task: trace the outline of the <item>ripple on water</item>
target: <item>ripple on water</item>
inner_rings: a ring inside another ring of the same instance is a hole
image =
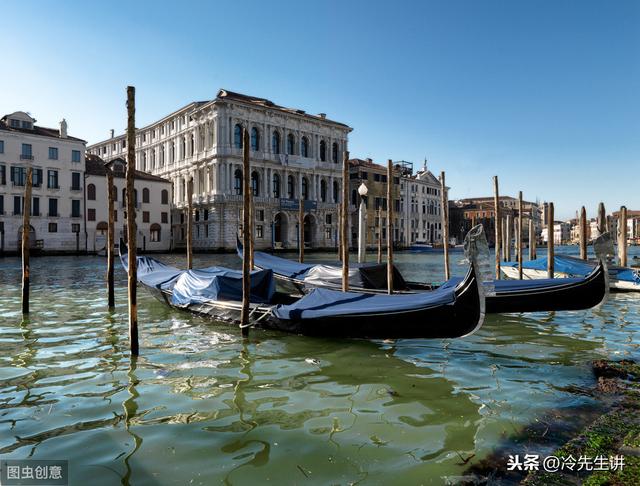
[[[91,257],[54,257],[32,259],[32,314],[26,320],[20,315],[19,260],[5,257],[0,280],[0,426],[10,433],[0,434],[0,454],[4,458],[68,458],[74,481],[108,485],[116,481],[161,484],[270,481],[285,484],[304,482],[319,484],[361,481],[418,483],[462,474],[461,457],[485,457],[502,439],[552,409],[587,404],[591,398],[575,392],[592,384],[588,363],[596,357],[640,357],[640,295],[612,294],[609,302],[600,308],[584,312],[489,316],[483,329],[466,339],[376,341],[313,339],[255,330],[245,342],[236,329],[167,309],[142,291],[138,298],[142,356],[135,360],[128,357],[125,275],[118,268],[115,312],[105,310],[104,259]],[[410,279],[441,280],[438,255],[397,255],[397,262]],[[236,261],[228,256],[197,255],[196,266]],[[165,261],[185,266],[181,256],[162,256]],[[464,270],[454,266],[454,275]]]

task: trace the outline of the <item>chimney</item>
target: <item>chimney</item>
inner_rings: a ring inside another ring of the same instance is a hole
[[[67,138],[67,123],[65,119],[63,117],[63,119],[60,123],[60,129],[59,134],[60,138]]]
[[[114,138],[114,129],[111,129],[110,132],[110,138]]]
[[[367,163],[372,164],[373,162],[371,158],[368,158],[366,159]]]
[[[320,118],[325,119],[326,117],[326,113],[319,113]]]

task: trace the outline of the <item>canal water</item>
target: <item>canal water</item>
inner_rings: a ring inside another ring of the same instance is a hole
[[[310,338],[255,330],[245,343],[237,329],[166,308],[143,291],[139,293],[141,356],[133,361],[128,355],[125,274],[117,265],[117,308],[112,314],[106,310],[104,257],[48,257],[32,259],[32,314],[24,320],[20,312],[20,260],[12,257],[0,260],[0,459],[68,459],[72,484],[323,484],[451,484],[471,466],[500,448],[518,447],[512,438],[529,425],[548,419],[549,412],[594,407],[595,401],[582,391],[594,385],[589,363],[596,358],[640,358],[640,294],[612,294],[608,303],[598,309],[577,312],[492,315],[475,335],[463,339],[377,341]],[[442,280],[442,255],[399,253],[395,260],[408,278],[430,281]],[[195,255],[195,267],[217,264],[239,267],[239,260],[234,255]],[[162,261],[184,266],[183,257],[164,254]],[[461,254],[453,254],[454,273],[462,274]],[[313,254],[308,259],[328,259],[334,255]],[[630,256],[639,255],[638,248],[631,248]]]

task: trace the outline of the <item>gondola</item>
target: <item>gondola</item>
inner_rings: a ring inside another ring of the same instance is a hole
[[[301,296],[277,292],[273,271],[266,269],[251,271],[250,326],[313,336],[371,338],[454,338],[469,335],[481,327],[484,319],[484,303],[482,287],[478,285],[474,266],[470,265],[466,277],[455,285],[445,286],[431,293],[390,295],[350,292],[319,288]],[[198,270],[182,270],[166,265],[151,257],[139,256],[137,260],[137,279],[154,297],[173,308],[185,310],[223,322],[239,323],[242,304],[242,273],[222,267],[211,267]],[[120,247],[120,260],[127,270],[127,247],[122,241]]]
[[[572,256],[563,255],[556,255],[554,258],[554,277],[561,279],[569,277],[580,277],[590,274],[597,266],[599,262],[590,260],[586,261]],[[631,268],[611,265],[613,266],[608,266],[609,285],[611,290],[620,291],[633,291],[640,292],[640,270]],[[523,277],[529,279],[539,279],[547,277],[547,257],[543,257],[538,259],[528,261],[523,263]],[[511,278],[517,277],[518,273],[517,263],[504,263],[502,267],[503,273]]]
[[[603,263],[596,264],[585,277],[561,279],[485,281],[486,313],[531,312],[581,310],[596,306],[604,300],[607,294],[606,271]],[[276,279],[284,290],[306,292],[316,288],[337,289],[341,284],[341,267],[336,264],[302,264],[262,252],[254,252],[254,263],[257,269],[272,270]],[[350,266],[349,271],[350,289],[358,292],[375,293],[385,292],[387,287],[386,274],[386,265],[365,264]],[[393,285],[397,292],[408,294],[432,291],[443,287],[447,288],[460,284],[461,278],[452,278],[440,287],[426,283],[405,281],[398,269],[394,267]],[[242,247],[238,241],[238,254],[242,256]]]

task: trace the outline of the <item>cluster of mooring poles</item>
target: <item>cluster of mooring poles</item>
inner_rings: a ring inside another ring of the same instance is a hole
[[[137,231],[134,195],[135,169],[135,88],[130,85],[127,89],[127,109],[126,230],[128,253],[128,321],[131,355],[139,355],[139,340],[137,310],[137,254],[136,237]],[[249,136],[246,126],[243,130],[243,205],[242,232],[243,254],[242,262],[243,294],[240,328],[243,336],[248,336],[249,328],[251,271],[254,267],[254,211],[249,154]],[[509,214],[503,217],[500,202],[498,176],[493,177],[494,192],[495,279],[501,278],[501,260],[511,261],[512,236],[515,232],[519,279],[523,278],[523,237],[524,211],[522,190],[518,195],[518,218],[514,222]],[[350,153],[346,150],[343,154],[342,179],[342,192],[338,218],[339,234],[338,245],[338,256],[342,263],[342,291],[349,291],[349,255],[348,232],[349,196],[348,191],[349,171],[348,162]],[[29,228],[30,224],[32,181],[32,168],[28,166],[24,192],[22,238],[22,313],[29,314],[30,252]],[[111,311],[115,308],[114,269],[115,223],[115,186],[111,170],[107,169],[106,181],[108,198],[107,265],[108,307]],[[386,229],[387,251],[387,294],[393,294],[393,237],[394,233],[393,162],[388,159],[387,170],[387,220]],[[449,280],[449,221],[448,196],[444,171],[440,174],[441,196],[442,235],[444,255],[444,277]],[[549,278],[554,278],[554,205],[551,201],[547,206],[547,271]],[[192,270],[193,264],[192,240],[193,216],[193,180],[189,179],[187,187],[187,267]],[[627,208],[622,205],[618,223],[618,258],[621,266],[627,266]],[[580,258],[587,260],[587,228],[586,209],[582,206],[579,218],[579,234]],[[301,197],[299,201],[298,228],[299,262],[304,262],[304,201]],[[534,221],[532,214],[528,223],[529,260],[537,259]],[[598,206],[597,227],[600,234],[609,230],[604,204]],[[382,263],[382,235],[380,230],[377,243],[377,262]],[[361,232],[360,244],[366,248],[365,232]],[[378,208],[376,219],[381,229],[381,213]]]

